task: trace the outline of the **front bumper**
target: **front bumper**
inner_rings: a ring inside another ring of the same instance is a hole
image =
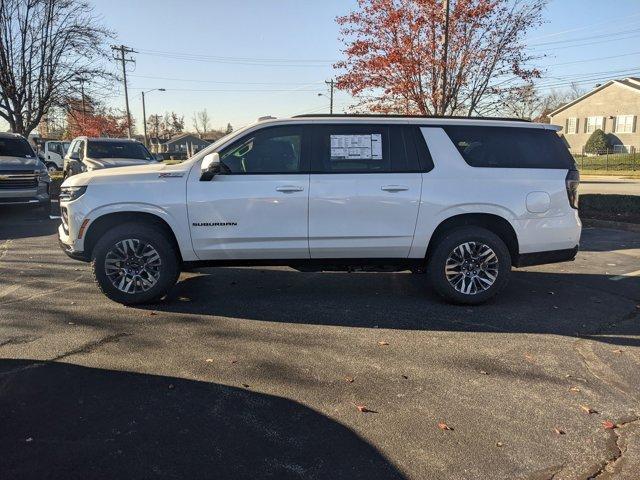
[[[65,243],[63,241],[60,237],[58,241],[60,247],[66,255],[75,260],[86,262],[91,261],[86,256],[84,252],[74,250],[72,246]]]

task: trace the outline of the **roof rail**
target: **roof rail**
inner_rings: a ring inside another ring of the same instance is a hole
[[[421,115],[386,114],[302,114],[293,116],[292,118],[309,118],[313,117],[318,118],[387,118],[404,118],[427,119],[449,119],[472,120],[489,120],[530,122],[532,121],[519,118],[500,117],[464,116]]]

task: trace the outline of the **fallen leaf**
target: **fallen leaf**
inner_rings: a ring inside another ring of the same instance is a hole
[[[439,422],[437,426],[438,426],[439,429],[446,431],[452,431],[454,430],[453,427],[448,426],[445,422]]]
[[[159,314],[158,313],[154,311],[152,311],[148,314],[151,316],[155,316]]]
[[[616,349],[612,350],[613,352],[614,353],[618,353],[618,354],[623,352],[623,350],[621,349]]]
[[[213,359],[211,358],[207,358],[205,361],[209,363],[213,362]]]
[[[169,384],[168,387],[168,389],[173,389],[175,388],[173,384]]]
[[[580,405],[580,407],[583,411],[587,413],[587,414],[598,413],[597,411],[593,409],[586,405]]]
[[[75,325],[75,323],[73,322],[68,322],[68,325]]]
[[[479,370],[481,371],[479,373],[483,375],[488,375],[488,372],[483,370]]]
[[[575,392],[573,393],[579,392],[581,391],[579,387],[574,386],[570,388],[569,389],[570,392]]]
[[[28,442],[32,442],[33,440],[33,438],[31,437],[27,437],[25,441]]]
[[[238,362],[238,361],[237,359],[233,359],[229,362],[232,364],[234,364]]]
[[[249,388],[250,386],[248,384],[244,383],[241,385],[245,388]]]
[[[602,422],[602,425],[604,429],[614,429],[618,426],[610,420],[606,420]]]
[[[406,375],[402,375],[402,378],[406,380],[406,379],[410,378]]]
[[[527,360],[532,361],[532,362],[535,361],[535,357],[532,355],[528,353],[525,353],[524,356]]]
[[[554,427],[554,432],[558,435],[564,435],[566,432],[563,430],[557,427],[555,429]]]
[[[364,413],[377,413],[379,412],[369,409],[366,405],[360,404],[355,404],[355,406],[359,412]]]
[[[354,382],[354,378],[350,377],[345,377],[345,381],[349,383],[353,383]]]
[[[503,445],[503,443],[501,442],[496,442],[496,446],[498,447],[502,447]]]
[[[379,341],[378,344],[380,346],[385,346],[389,345],[389,343],[385,341]]]

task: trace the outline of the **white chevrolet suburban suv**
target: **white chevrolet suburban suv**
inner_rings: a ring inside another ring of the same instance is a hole
[[[181,269],[196,266],[257,265],[287,265],[300,270],[343,270],[426,271],[435,290],[449,302],[475,305],[491,298],[506,285],[512,268],[575,259],[582,227],[577,210],[579,173],[555,126],[512,120],[491,119],[321,115],[262,121],[226,136],[179,165],[153,164],[86,172],[65,180],[60,197],[62,224],[59,229],[60,245],[69,256],[92,263],[97,284],[107,297],[124,304],[138,304],[161,299],[177,281]]]

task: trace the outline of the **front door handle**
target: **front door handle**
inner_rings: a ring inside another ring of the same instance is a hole
[[[407,191],[409,188],[408,186],[400,185],[386,185],[381,187],[381,190],[391,192]]]
[[[302,191],[305,189],[304,188],[300,186],[290,185],[283,185],[285,186],[280,186],[276,187],[276,191],[285,193],[298,192]]]

